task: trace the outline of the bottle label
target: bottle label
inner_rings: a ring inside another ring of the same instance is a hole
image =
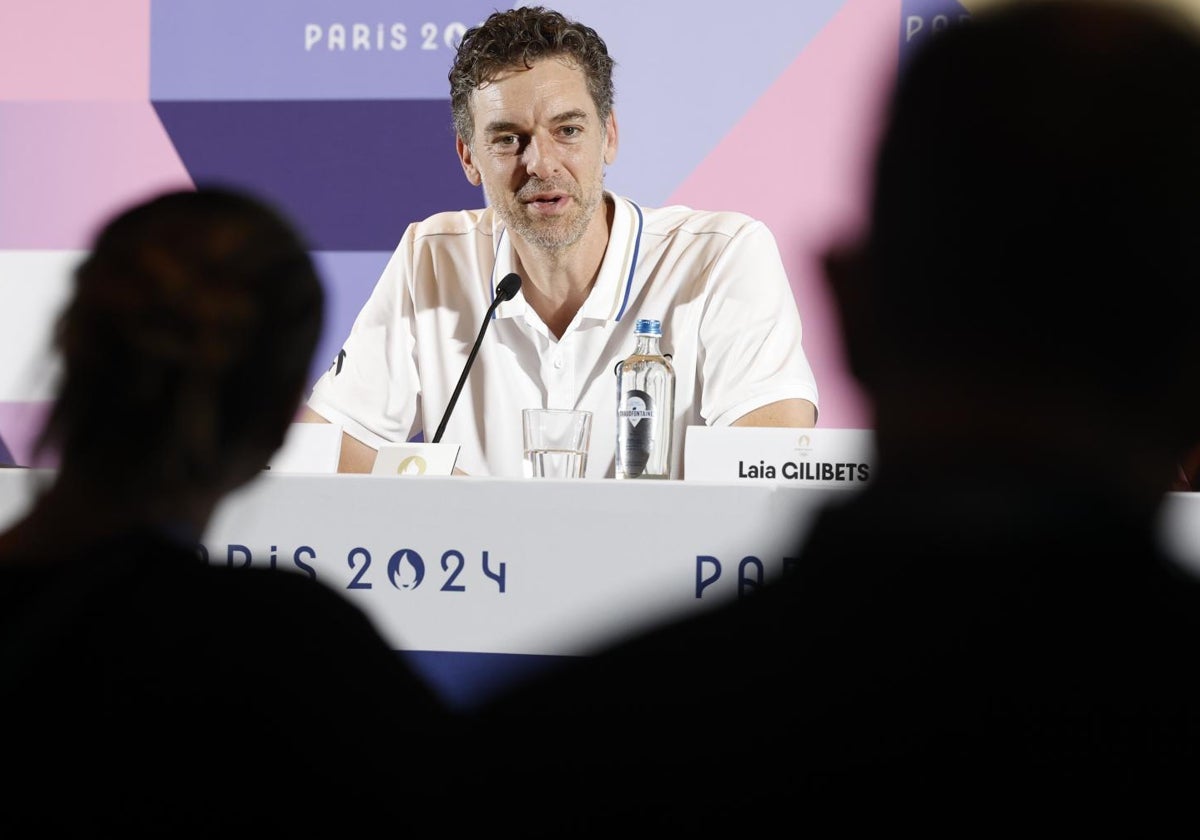
[[[622,426],[624,472],[628,477],[639,477],[646,468],[653,443],[653,435],[655,407],[651,396],[643,390],[631,389],[625,393],[617,415]]]

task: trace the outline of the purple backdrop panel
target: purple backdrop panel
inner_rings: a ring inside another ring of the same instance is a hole
[[[563,0],[546,4],[598,30],[615,61],[615,105],[621,144],[616,162],[608,170],[607,185],[646,206],[662,206],[745,114],[806,47],[847,0],[744,0],[724,6],[685,0]],[[755,186],[766,192],[776,183]],[[703,208],[708,209],[745,209],[753,214],[754,208]]]
[[[385,252],[320,252],[312,254],[327,291],[325,319],[310,374],[310,382],[314,383],[335,358],[351,328],[355,318],[376,284],[392,253],[389,249]]]
[[[195,102],[157,102],[154,107],[194,182],[219,182],[253,190],[279,204],[306,232],[315,250],[350,251],[393,250],[407,224],[438,211],[483,206],[483,194],[466,180],[454,149],[454,138],[447,101],[379,101]]]
[[[508,8],[512,4],[467,0],[289,0],[154,0],[151,9],[150,34],[151,98],[155,100],[360,99],[447,98],[447,75],[455,49],[465,29],[482,21],[494,8]]]
[[[900,52],[900,64],[903,65],[913,50],[920,47],[930,36],[951,26],[963,23],[970,19],[970,12],[961,4],[952,0],[902,0],[901,7]]]

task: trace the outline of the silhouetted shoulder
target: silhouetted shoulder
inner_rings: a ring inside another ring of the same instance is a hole
[[[247,791],[208,816],[257,820],[282,825],[332,820],[359,795],[384,790],[387,778],[377,774],[379,755],[405,753],[428,770],[434,746],[446,735],[445,714],[436,696],[377,635],[364,613],[328,587],[296,573],[253,568],[241,569],[207,565],[189,550],[149,533],[95,545],[86,556],[62,557],[55,563],[8,565],[0,573],[4,700],[27,727],[9,742],[9,755],[68,782],[88,787],[88,797],[118,797],[128,787],[156,791],[165,813],[139,804],[145,815],[177,828],[165,803],[176,807],[200,785],[219,783],[207,774],[236,772]],[[289,814],[270,804],[272,796],[307,789],[324,797],[323,804]],[[120,815],[104,809],[88,818],[100,824],[123,821]],[[104,764],[119,753],[125,768],[115,776]],[[56,817],[73,826],[74,814],[65,811]],[[58,765],[65,750],[75,758],[68,766]],[[174,767],[168,780],[159,767]]]

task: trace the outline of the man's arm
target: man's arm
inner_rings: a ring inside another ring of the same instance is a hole
[[[775,239],[765,224],[733,215],[730,220],[739,224],[708,276],[708,300],[701,318],[699,337],[703,352],[701,415],[710,423],[765,427],[808,428],[816,426],[818,395],[815,380],[803,349],[800,314]],[[731,407],[748,404],[759,406],[739,416],[728,411]],[[763,405],[756,400],[775,396],[777,401]]]
[[[371,473],[377,454],[376,450],[372,448],[343,432],[338,471],[340,473]],[[304,406],[297,422],[316,422],[325,423],[330,422],[307,406]]]
[[[731,424],[735,426],[782,427],[814,427],[816,420],[816,407],[806,399],[792,398],[768,404],[745,414]]]

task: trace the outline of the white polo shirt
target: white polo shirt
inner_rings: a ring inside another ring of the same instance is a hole
[[[681,478],[684,429],[690,425],[728,425],[750,411],[781,399],[802,398],[818,405],[818,390],[801,344],[802,324],[774,237],[763,223],[739,213],[697,211],[678,206],[650,210],[608,193],[616,208],[609,243],[593,290],[561,338],[557,340],[520,294],[498,306],[441,440],[461,445],[457,467],[472,475],[523,476],[521,409],[532,407],[588,409],[594,413],[587,477],[613,477],[616,442],[616,364],[635,349],[634,324],[641,317],[661,320],[663,353],[671,355],[676,378],[672,476]],[[409,226],[333,364],[315,385],[307,405],[373,449],[386,442],[410,440],[421,433],[432,441],[500,281],[515,266],[515,254],[503,222],[489,209],[440,213]]]

